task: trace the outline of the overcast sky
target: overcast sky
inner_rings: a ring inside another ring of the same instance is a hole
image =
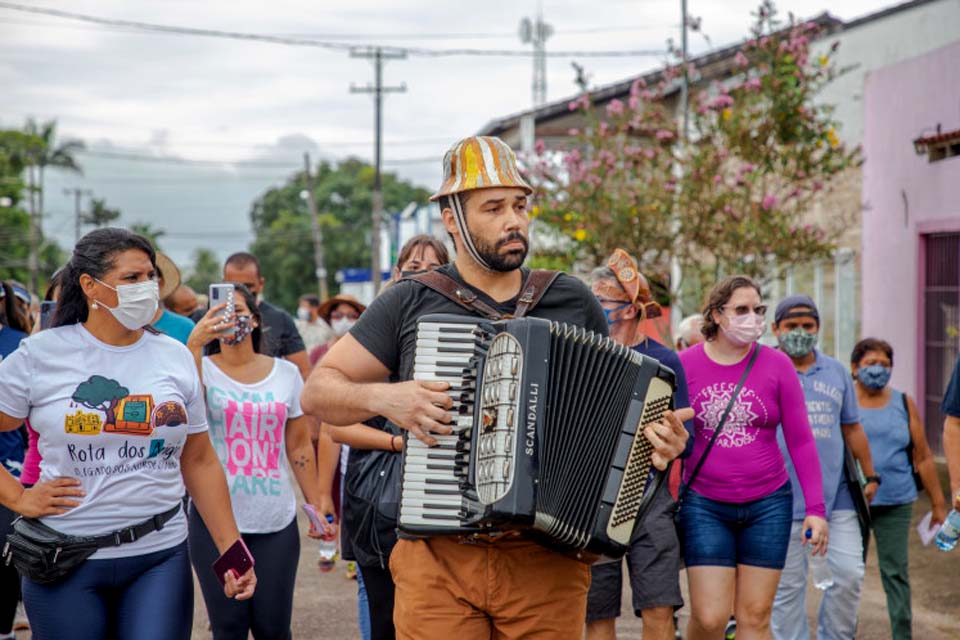
[[[0,127],[20,127],[26,118],[57,119],[62,137],[82,138],[92,151],[188,158],[196,163],[138,162],[95,155],[81,155],[84,177],[52,175],[48,182],[46,232],[68,248],[73,242],[72,200],[62,194],[63,187],[86,187],[124,211],[123,223],[150,222],[168,232],[161,244],[186,271],[194,248],[208,246],[223,256],[250,243],[249,211],[251,200],[301,166],[303,150],[325,158],[372,157],[372,99],[348,92],[350,85],[372,82],[372,64],[339,51],[253,42],[149,33],[0,9]],[[21,0],[25,4],[109,18],[199,28],[424,48],[522,49],[516,30],[521,19],[538,11],[534,0],[488,0],[480,4],[439,0],[275,0],[269,3],[246,0]],[[450,143],[481,128],[488,120],[530,108],[532,64],[530,58],[413,56],[385,64],[385,84],[407,84],[407,92],[388,96],[384,110],[385,161],[387,169],[430,189],[439,182],[440,158]],[[548,50],[664,50],[667,38],[679,39],[679,0],[547,0],[542,3],[544,19],[557,31],[547,43]],[[690,49],[695,54],[745,38],[757,0],[688,1],[690,15],[702,17],[705,35],[691,34]],[[582,59],[593,86],[612,83],[659,66],[663,56]],[[822,1],[788,0],[777,5],[807,18],[828,10],[847,20],[882,9],[892,3],[852,0],[830,5]],[[577,91],[569,58],[548,60],[548,100],[562,99]]]

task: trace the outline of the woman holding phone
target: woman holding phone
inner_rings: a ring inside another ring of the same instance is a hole
[[[215,539],[217,549],[223,553],[239,539],[223,474],[206,432],[202,389],[188,350],[178,343],[146,328],[159,307],[155,255],[149,240],[123,229],[105,228],[88,233],[77,244],[61,278],[61,292],[52,328],[25,339],[20,348],[0,363],[0,431],[11,431],[28,418],[39,436],[39,452],[42,457],[40,483],[27,489],[5,470],[0,470],[0,503],[63,534],[111,539],[59,581],[42,584],[24,576],[23,596],[35,640],[135,637],[139,639],[190,638],[192,623],[193,588],[187,549],[187,525],[180,504],[186,486]],[[227,598],[246,599],[253,595],[256,579],[252,568],[239,578],[226,574],[223,590]]]
[[[308,419],[301,410],[299,399],[303,384],[298,368],[288,361],[261,354],[262,320],[255,296],[243,284],[234,284],[232,295],[227,285],[227,298],[232,297],[233,315],[228,315],[229,301],[212,307],[194,328],[187,343],[204,380],[210,436],[227,476],[233,511],[244,541],[257,561],[259,589],[249,602],[237,602],[224,598],[215,577],[207,569],[218,553],[200,515],[192,508],[190,514],[191,558],[196,568],[215,640],[246,639],[251,631],[256,640],[289,639],[300,540],[296,520],[296,497],[287,472],[290,468],[308,503],[318,504],[317,473]],[[214,340],[219,341],[219,353],[203,357],[203,346]],[[321,536],[311,527],[311,536]]]

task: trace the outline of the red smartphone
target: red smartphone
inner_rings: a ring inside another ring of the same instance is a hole
[[[238,539],[235,543],[214,562],[212,566],[213,570],[221,584],[225,586],[225,573],[230,570],[235,578],[239,578],[255,565],[255,561],[242,539]]]

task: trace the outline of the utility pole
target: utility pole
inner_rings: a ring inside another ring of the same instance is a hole
[[[689,98],[688,50],[688,23],[687,0],[681,0],[681,5],[682,19],[681,24],[682,36],[681,40],[683,73],[682,74],[681,96],[682,122],[682,140],[686,144],[689,134],[689,110],[688,106]]]
[[[87,189],[75,188],[64,188],[63,191],[64,195],[68,196],[73,195],[75,199],[75,242],[78,242],[81,236],[82,215],[81,206],[81,197],[84,195],[92,195],[92,191]]]
[[[374,295],[379,292],[382,279],[382,267],[380,263],[380,240],[381,220],[383,209],[383,197],[381,183],[382,153],[382,102],[384,93],[402,93],[406,91],[405,83],[395,87],[383,87],[382,68],[384,59],[402,59],[406,57],[406,53],[400,50],[384,52],[381,47],[368,47],[351,50],[350,57],[372,59],[374,63],[375,77],[374,83],[361,87],[351,85],[350,89],[351,93],[368,93],[374,95],[374,116],[375,124],[374,159],[375,169],[372,199],[371,273]]]
[[[522,43],[533,45],[534,53],[533,59],[534,69],[532,87],[532,95],[534,109],[546,103],[547,91],[546,66],[546,51],[545,47],[546,41],[554,32],[553,27],[543,21],[542,12],[542,6],[538,6],[538,14],[534,21],[526,17],[521,20],[519,27],[519,36]]]
[[[315,272],[318,282],[319,300],[324,301],[328,298],[327,275],[323,242],[323,236],[315,195],[309,154],[304,152],[304,166],[306,186],[306,197],[309,207],[314,247]]]
[[[689,106],[688,41],[688,23],[687,0],[681,0],[681,62],[682,66],[680,104],[682,123],[681,139],[682,153],[686,156],[686,148],[689,138]],[[683,312],[680,296],[680,289],[682,278],[682,270],[676,248],[670,260],[671,317],[671,332],[675,337],[683,316]],[[679,229],[679,222],[675,213],[674,224]],[[678,173],[682,171],[682,167],[678,167]]]
[[[38,216],[35,190],[38,188],[35,181],[34,167],[27,167],[29,199],[29,247],[28,262],[30,290],[36,292],[39,287],[39,241]]]

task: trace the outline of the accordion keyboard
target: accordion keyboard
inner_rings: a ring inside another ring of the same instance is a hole
[[[427,323],[418,326],[413,376],[414,380],[447,382],[451,385],[448,393],[454,401],[449,411],[453,433],[448,435],[432,434],[438,444],[432,447],[411,436],[406,438],[399,524],[431,528],[439,530],[460,528],[466,509],[461,485],[467,480],[476,378],[471,363],[479,341],[476,323]]]

